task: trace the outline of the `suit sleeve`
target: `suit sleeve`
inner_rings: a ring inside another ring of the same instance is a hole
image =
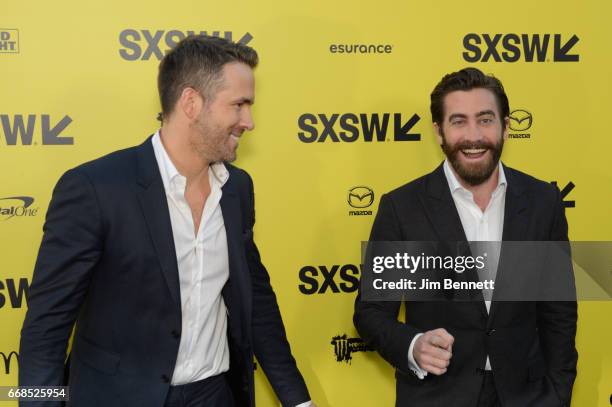
[[[362,338],[369,345],[379,352],[381,356],[397,369],[404,372],[409,373],[408,354],[409,346],[413,339],[420,332],[417,328],[397,321],[401,301],[362,301],[360,288],[356,299],[353,320],[356,328]],[[400,229],[398,220],[393,206],[393,202],[388,195],[382,195],[378,211],[371,232],[370,241],[400,241],[404,240]]]
[[[578,356],[575,346],[577,315],[577,301],[543,301],[537,303],[537,311],[538,329],[542,351],[546,360],[548,370],[548,374],[560,399],[564,405],[570,406],[573,385],[576,375],[576,368]],[[550,236],[550,241],[568,241],[568,225],[558,188],[556,192],[555,213]]]
[[[38,255],[28,296],[28,308],[21,332],[19,382],[19,386],[59,386],[64,384],[66,351],[69,338],[80,307],[84,300],[92,270],[99,259],[102,248],[100,239],[101,229],[100,212],[93,188],[89,181],[75,170],[70,170],[62,176],[54,190],[43,229],[44,233]],[[50,402],[46,404],[37,403],[34,405],[56,406],[61,404]]]
[[[254,196],[252,180],[248,176],[249,188],[249,215],[247,223],[249,239],[245,242],[246,246],[248,263],[252,281],[253,293],[252,326],[254,352],[269,381],[283,406],[288,407],[293,407],[311,399],[302,376],[291,353],[275,294],[271,286],[269,275],[261,260],[259,252],[253,240],[253,229],[255,221],[254,206]]]

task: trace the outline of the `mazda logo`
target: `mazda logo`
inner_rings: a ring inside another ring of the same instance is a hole
[[[532,125],[533,119],[531,113],[525,110],[519,109],[514,110],[510,113],[509,122],[509,126],[511,130],[516,131],[525,131],[529,129]]]
[[[366,208],[372,205],[374,201],[374,191],[370,188],[366,186],[355,186],[349,190],[348,195],[348,203],[351,207],[356,208]]]

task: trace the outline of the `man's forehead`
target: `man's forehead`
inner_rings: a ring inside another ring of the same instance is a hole
[[[447,94],[444,99],[444,107],[445,115],[458,112],[465,113],[476,113],[485,110],[492,110],[497,111],[496,98],[492,91],[484,88],[477,88],[466,91],[462,90],[453,91]]]
[[[225,64],[222,68],[222,74],[225,79],[231,79],[238,80],[236,79],[249,80],[254,80],[253,70],[251,67],[241,62],[234,61]]]

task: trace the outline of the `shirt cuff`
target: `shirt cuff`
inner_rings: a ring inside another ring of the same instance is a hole
[[[309,407],[313,405],[311,400],[308,401],[303,403],[302,403],[294,407]]]
[[[410,344],[408,351],[408,364],[410,369],[418,378],[422,380],[427,375],[427,371],[421,369],[418,365],[413,356],[413,349],[416,341],[419,337],[423,335],[423,333],[418,333],[420,334],[415,335],[413,339]]]

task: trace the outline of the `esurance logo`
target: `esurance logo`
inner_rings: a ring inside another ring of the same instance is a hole
[[[329,49],[330,53],[334,54],[338,53],[339,54],[388,54],[392,53],[393,49],[393,45],[389,44],[330,44]]]
[[[9,306],[14,309],[21,308],[26,305],[29,292],[29,281],[25,278],[21,278],[18,280],[10,278],[3,281],[0,279],[0,309],[5,306]]]
[[[29,217],[33,217],[37,215],[39,208],[37,207],[32,207],[34,201],[34,197],[20,196],[15,197],[10,197],[0,198],[0,221],[6,221],[13,218]]]
[[[17,352],[13,351],[12,351],[7,353],[3,352],[0,352],[0,355],[4,364],[4,372],[6,375],[10,374],[12,365],[13,358],[17,363],[19,359],[19,356]]]
[[[575,34],[568,38],[561,34],[483,34],[469,33],[464,36],[463,41],[464,51],[462,55],[465,61],[472,63],[493,61],[498,62],[578,62],[580,55],[572,52],[574,47],[579,41],[579,37]]]
[[[299,274],[299,278],[302,283],[298,287],[300,292],[305,295],[320,294],[324,294],[329,291],[336,294],[341,293],[351,293],[357,291],[359,284],[359,276],[361,272],[360,266],[349,264],[344,265],[320,266],[305,266],[300,269]]]
[[[304,143],[323,142],[329,141],[334,142],[355,142],[361,139],[365,142],[404,141],[421,141],[421,133],[412,132],[413,127],[419,122],[420,118],[419,114],[412,114],[408,120],[404,121],[401,113],[375,113],[371,114],[337,113],[328,114],[322,113],[317,114],[305,113],[298,118],[297,123],[300,130],[297,134],[299,140]]]
[[[70,116],[66,115],[60,120],[52,120],[51,115],[47,114],[38,115],[36,114],[30,114],[26,116],[19,114],[14,115],[0,114],[0,122],[4,137],[0,137],[0,141],[3,139],[7,146],[24,145],[38,145],[39,141],[34,140],[35,133],[40,135],[40,143],[43,145],[73,145],[74,141],[73,137],[63,134],[67,127],[71,124],[72,120]]]
[[[152,31],[150,30],[138,30],[130,28],[120,32],[119,37],[119,41],[122,47],[118,50],[121,58],[128,61],[148,60],[152,57],[160,61],[166,52],[172,48],[183,39],[191,35],[207,35],[216,37],[220,37],[245,45],[249,43],[253,38],[251,34],[247,32],[239,36],[239,35],[231,31],[199,31],[161,30]]]
[[[19,53],[19,34],[17,29],[8,29],[0,28],[0,53]]]
[[[339,335],[332,337],[331,344],[334,348],[334,352],[336,359],[336,361],[340,363],[343,362],[350,364],[352,360],[352,353],[357,352],[373,351],[374,349],[366,345],[364,341],[360,338],[350,338],[345,334],[341,336]]]

